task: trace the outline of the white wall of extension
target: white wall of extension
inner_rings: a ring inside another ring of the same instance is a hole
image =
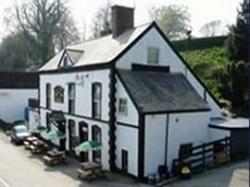
[[[38,89],[0,89],[0,119],[10,123],[16,120],[20,120],[24,119],[24,113],[25,107],[29,106],[28,105],[28,99],[31,98],[37,99],[38,97]]]
[[[153,173],[157,171],[159,165],[167,164],[169,170],[171,170],[172,164],[173,159],[178,158],[178,153],[180,145],[186,143],[193,143],[193,145],[197,145],[206,142],[210,141],[208,138],[208,120],[209,112],[197,112],[193,113],[179,113],[155,115],[146,115],[145,120],[145,170],[144,175],[146,176]],[[168,129],[166,128],[168,123]],[[165,160],[167,157],[167,162]]]
[[[135,176],[138,176],[138,128],[134,128],[125,126],[117,125],[116,128],[117,128],[115,133],[116,135],[116,166],[120,169],[122,169],[122,150],[124,150],[128,152],[128,173]]]
[[[109,70],[98,70],[94,71],[88,71],[58,74],[40,75],[40,106],[45,108],[46,104],[46,83],[51,83],[52,92],[51,99],[51,110],[60,110],[67,113],[68,111],[68,83],[76,83],[76,97],[75,114],[83,116],[91,117],[92,113],[92,83],[97,82],[102,83],[102,101],[101,105],[102,109],[101,120],[109,120],[109,114],[108,116],[109,108]],[[64,88],[64,103],[54,103],[54,87],[59,85]]]
[[[169,114],[169,125],[168,132],[167,161],[168,168],[171,169],[173,159],[178,158],[178,154],[180,145],[182,144],[189,143],[193,143],[193,146],[197,145],[211,141],[209,138],[209,129],[208,125],[209,117],[209,112],[196,112],[194,113],[183,113]]]
[[[134,105],[124,87],[121,82],[117,76],[116,91],[116,116],[117,122],[132,124],[133,125],[138,126],[138,114],[137,110]],[[119,107],[119,98],[126,98],[127,100],[127,115],[126,115],[119,113],[118,109]]]
[[[186,67],[185,65],[174,52],[171,48],[165,41],[155,28],[153,28],[141,39],[124,55],[117,61],[117,68],[123,68],[130,69],[132,63],[142,64],[146,64],[147,62],[147,49],[149,46],[156,47],[160,48],[159,61],[159,65],[165,65],[170,66],[170,71],[173,72],[178,72],[183,73],[202,98],[204,97],[204,88],[191,73]],[[208,103],[212,110],[211,113],[211,117],[216,117],[221,116],[220,113],[220,108],[211,97],[208,93],[207,95],[207,99]]]
[[[75,121],[76,125],[76,135],[79,136],[79,122],[83,122],[84,121],[87,125],[88,123],[88,139],[91,140],[92,138],[92,126],[96,125],[101,128],[101,139],[102,143],[101,156],[102,154],[101,162],[103,169],[109,170],[109,152],[108,154],[109,146],[109,136],[108,131],[109,133],[109,128],[108,123],[102,122],[97,121],[74,116],[70,115],[65,115],[66,121],[66,150],[69,150],[69,140],[68,121],[71,120]],[[41,109],[40,113],[42,122],[42,124],[47,124],[45,123],[46,119],[46,113],[49,112],[50,114],[50,111],[45,109]],[[92,160],[92,152],[89,152],[89,158],[91,162]],[[56,141],[55,143],[58,145],[59,145]]]
[[[145,118],[145,156],[144,171],[144,175],[147,176],[150,174],[156,173],[159,165],[164,165],[165,163],[165,154],[166,150],[165,148],[166,138],[166,134],[167,118],[166,120],[167,115],[165,114],[161,114],[163,115],[146,115]]]

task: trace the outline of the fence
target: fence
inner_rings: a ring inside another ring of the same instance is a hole
[[[230,149],[231,139],[228,137],[224,137],[226,138],[221,139],[211,142],[202,144],[191,148],[190,154],[187,156],[178,158],[173,160],[172,171],[173,175],[179,175],[182,167],[187,166],[191,169],[192,173],[197,173],[201,172],[207,168],[209,168],[226,162],[230,161]]]

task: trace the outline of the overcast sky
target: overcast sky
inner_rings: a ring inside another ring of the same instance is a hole
[[[222,30],[226,30],[226,25],[229,25],[235,23],[237,12],[236,10],[242,0],[109,0],[113,6],[114,4],[123,5],[131,7],[135,7],[135,25],[143,24],[149,22],[150,18],[149,17],[148,10],[153,6],[157,7],[161,6],[174,4],[187,6],[191,17],[190,17],[192,29],[192,34],[198,37],[201,35],[199,31],[202,26],[207,23],[211,21],[217,20],[221,20],[223,26]],[[90,36],[91,21],[96,12],[98,8],[106,4],[108,0],[68,0],[68,5],[77,24],[77,28],[79,29],[80,33],[83,31],[83,22],[85,22],[87,29],[87,36]],[[7,34],[9,29],[4,23],[4,18],[10,7],[14,8],[13,7],[15,0],[0,0],[0,39]],[[22,2],[26,0],[17,0],[15,1]]]

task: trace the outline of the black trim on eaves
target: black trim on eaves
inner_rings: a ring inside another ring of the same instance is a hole
[[[220,108],[221,106],[221,105],[215,96],[211,93],[207,87],[195,73],[188,63],[187,62],[180,54],[175,48],[169,40],[165,35],[158,25],[157,26],[156,22],[154,22],[152,23],[163,38],[165,41],[174,52],[179,58],[186,66],[189,70],[191,73],[203,87],[216,103]]]
[[[64,73],[69,73],[85,71],[92,71],[106,69],[110,68],[112,64],[111,62],[102,62],[104,63],[99,63],[88,65],[78,66],[72,67],[68,67],[51,70],[43,70],[38,73],[40,74],[47,74]]]
[[[146,115],[151,114],[159,114],[174,113],[182,113],[197,112],[206,112],[212,110],[209,108],[206,108],[202,109],[194,109],[180,110],[176,110],[160,111],[144,112],[142,113]]]

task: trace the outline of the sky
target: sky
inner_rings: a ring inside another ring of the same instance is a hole
[[[197,37],[201,37],[200,29],[203,25],[209,22],[216,20],[220,20],[222,24],[221,32],[226,31],[227,26],[235,23],[237,12],[237,8],[242,0],[109,0],[112,5],[122,5],[131,7],[135,7],[135,25],[140,25],[146,23],[150,21],[149,11],[150,7],[155,6],[155,7],[166,6],[173,4],[178,5],[183,5],[187,7],[190,14],[190,18],[192,30],[192,35]],[[86,35],[87,39],[91,34],[91,22],[95,15],[98,9],[106,4],[108,0],[68,0],[68,6],[75,21],[78,29],[80,33],[83,33],[84,28],[87,28]],[[11,28],[5,24],[4,19],[8,14],[10,9],[14,7],[15,1],[19,3],[26,0],[0,0],[0,40],[10,32]]]

